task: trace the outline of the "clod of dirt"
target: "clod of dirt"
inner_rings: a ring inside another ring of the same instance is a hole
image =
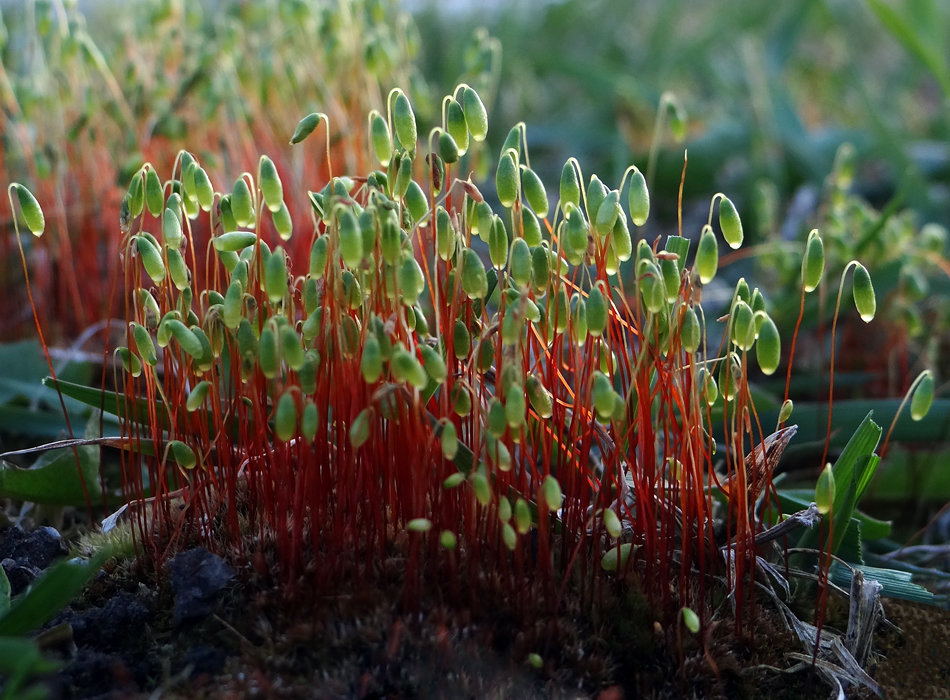
[[[173,622],[176,627],[187,621],[207,616],[214,611],[218,596],[235,578],[235,571],[220,557],[201,547],[179,553],[168,564],[170,579],[174,596]]]

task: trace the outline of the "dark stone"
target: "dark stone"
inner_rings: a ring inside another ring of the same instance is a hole
[[[19,595],[30,585],[39,573],[57,559],[66,555],[68,550],[58,531],[50,527],[43,527],[26,534],[18,528],[12,527],[0,532],[0,562],[10,582],[12,595]]]
[[[69,619],[77,645],[91,647],[101,650],[125,650],[145,644],[145,625],[150,622],[151,612],[147,605],[128,592],[120,591],[101,608],[93,608],[72,614]]]
[[[200,547],[177,554],[168,564],[174,598],[173,621],[177,627],[184,622],[207,616],[214,611],[218,596],[231,582],[235,576],[235,572],[222,558]]]

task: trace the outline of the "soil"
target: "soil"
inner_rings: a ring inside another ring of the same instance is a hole
[[[828,686],[807,670],[789,675],[774,670],[791,666],[783,654],[801,647],[767,606],[759,606],[754,637],[737,638],[727,618],[712,625],[704,643],[683,630],[663,629],[634,580],[610,587],[602,595],[604,614],[597,618],[568,599],[556,614],[529,606],[516,610],[506,601],[497,582],[476,581],[465,604],[447,604],[434,584],[424,591],[417,611],[402,610],[397,603],[401,588],[398,572],[383,570],[375,581],[345,581],[334,595],[308,593],[304,576],[292,595],[272,580],[265,567],[229,562],[199,547],[177,554],[156,576],[135,560],[110,561],[81,596],[52,620],[40,637],[46,656],[61,659],[61,671],[42,680],[52,698],[134,698],[160,695],[169,698],[601,698],[807,698],[828,696]],[[871,674],[881,683],[885,698],[935,698],[950,695],[950,611],[887,600],[884,611],[902,631],[884,628],[877,634]],[[27,536],[11,527],[0,533],[0,556],[5,570],[22,576],[21,587],[65,550],[52,529],[46,527]],[[852,689],[848,697],[872,697]]]

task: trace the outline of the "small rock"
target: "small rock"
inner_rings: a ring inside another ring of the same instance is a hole
[[[25,590],[33,581],[39,573],[57,559],[67,554],[68,550],[59,532],[51,527],[42,527],[26,534],[16,526],[0,531],[0,561],[10,582],[12,595],[17,595]]]
[[[211,613],[215,609],[217,595],[229,585],[235,576],[235,572],[223,559],[204,548],[200,547],[177,554],[168,564],[174,597],[173,622],[177,626],[188,620],[203,617]]]

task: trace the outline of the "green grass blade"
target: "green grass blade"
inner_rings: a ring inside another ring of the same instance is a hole
[[[922,41],[918,32],[904,20],[894,8],[881,0],[865,0],[880,22],[903,47],[929,70],[939,83],[946,96],[950,99],[950,65],[941,59],[939,51],[933,50]]]
[[[109,550],[102,550],[89,560],[73,559],[58,562],[45,571],[26,592],[15,599],[7,613],[0,620],[0,636],[22,636],[41,626],[50,619],[79,593],[87,581],[95,574],[110,555]]]

